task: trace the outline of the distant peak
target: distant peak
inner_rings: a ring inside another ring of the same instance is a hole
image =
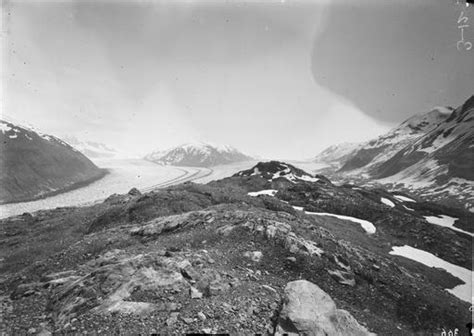
[[[427,131],[435,127],[439,124],[447,119],[453,111],[450,107],[435,107],[430,111],[425,113],[417,114],[411,117],[403,122],[398,129],[402,128],[407,127],[414,131]]]
[[[188,148],[190,149],[195,148],[199,149],[206,148],[211,148],[215,149],[219,151],[228,152],[235,151],[237,150],[233,147],[229,145],[225,144],[216,144],[209,142],[200,141],[196,141],[194,142],[190,142],[179,145],[172,148],[172,149],[181,148]]]
[[[191,166],[202,166],[207,167],[222,164],[250,160],[251,158],[232,147],[228,145],[218,145],[200,141],[193,142],[188,142],[164,151],[156,151],[146,156],[147,159],[157,163],[178,165]]]

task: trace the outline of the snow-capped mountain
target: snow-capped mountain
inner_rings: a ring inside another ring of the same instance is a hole
[[[436,108],[426,114],[416,115],[406,120],[402,124],[385,134],[367,142],[357,147],[354,152],[346,154],[342,159],[347,158],[341,166],[340,170],[343,172],[351,171],[359,169],[365,172],[373,169],[387,160],[400,150],[421,136],[428,133],[449,117],[449,113],[453,110],[449,108]]]
[[[102,143],[97,142],[80,140],[73,136],[63,136],[62,139],[76,149],[88,157],[92,159],[97,158],[110,158],[114,157],[118,154],[116,150]]]
[[[438,197],[451,196],[457,196],[467,202],[467,207],[474,210],[474,95],[461,106],[451,113],[449,117],[428,133],[418,138],[403,148],[370,173],[372,176],[384,182],[413,189],[416,188],[425,194]]]
[[[340,144],[333,145],[327,148],[316,156],[312,161],[320,163],[325,163],[340,169],[340,164],[346,161],[351,157],[351,155],[355,154],[356,150],[360,145],[359,143],[342,143]]]
[[[447,203],[455,201],[474,212],[474,95],[456,109],[438,107],[426,114],[412,117],[388,133],[368,142],[362,144],[338,163],[341,167],[333,176],[341,181],[352,182],[364,182],[384,185],[389,188],[411,192],[429,199],[440,201]]]
[[[159,164],[181,166],[207,167],[244,161],[252,160],[252,158],[242,153],[233,147],[225,145],[215,145],[207,143],[198,142],[196,143],[190,143],[178,146],[165,151],[157,150],[145,156],[145,159]]]
[[[24,126],[19,126],[7,121],[0,120],[0,140],[2,144],[0,148],[0,155],[2,167],[0,171],[0,203],[23,201],[41,197],[76,187],[81,184],[90,182],[103,176],[106,172],[94,165],[88,158],[65,142],[58,138]]]

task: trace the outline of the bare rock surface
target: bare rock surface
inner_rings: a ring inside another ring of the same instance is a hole
[[[287,334],[292,335],[325,336],[343,336],[347,335],[360,336],[364,336],[375,335],[359,324],[353,316],[345,310],[337,309],[335,304],[331,297],[316,285],[306,280],[290,281],[286,286],[284,292],[283,307],[280,313],[278,325],[274,334],[278,336]]]

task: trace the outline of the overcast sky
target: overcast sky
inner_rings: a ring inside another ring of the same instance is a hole
[[[248,153],[274,158],[309,158],[333,143],[363,141],[378,135],[414,114],[428,111],[436,105],[459,105],[474,92],[474,50],[458,51],[455,44],[462,36],[456,22],[462,9],[468,17],[472,26],[464,31],[464,39],[474,43],[474,9],[454,5],[455,0],[356,0],[285,1],[227,1],[141,1],[93,1],[3,2],[2,109],[4,114],[29,123],[54,135],[72,135],[82,139],[102,142],[129,153],[139,154],[193,140],[199,140],[232,145]]]

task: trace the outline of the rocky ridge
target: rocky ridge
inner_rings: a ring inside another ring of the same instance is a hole
[[[263,163],[228,178],[203,185],[188,183],[145,194],[133,190],[126,195],[113,195],[102,203],[82,208],[60,208],[1,220],[0,291],[2,310],[0,328],[9,334],[88,333],[180,334],[185,333],[275,334],[303,332],[315,335],[379,334],[401,335],[428,334],[463,327],[470,316],[469,305],[444,289],[459,285],[460,280],[443,271],[388,254],[392,246],[410,244],[434,253],[454,264],[470,268],[472,257],[471,236],[427,223],[422,214],[440,212],[439,206],[417,199],[410,206],[416,210],[406,210],[403,198],[382,189],[368,189],[355,186],[336,186],[323,176],[314,176],[283,162]],[[377,231],[369,236],[359,225],[344,219],[309,214],[321,211],[357,217],[373,222]],[[270,189],[276,193],[252,196],[248,193]],[[456,216],[472,223],[469,213],[456,212]],[[382,197],[392,200],[394,208],[382,202]],[[443,207],[441,211],[459,211]],[[313,301],[324,302],[315,306]]]

